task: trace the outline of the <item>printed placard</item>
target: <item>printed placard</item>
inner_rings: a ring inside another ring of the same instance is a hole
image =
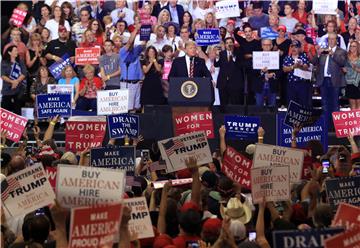
[[[266,202],[273,201],[286,201],[290,199],[290,187],[289,166],[273,166],[269,167],[251,168],[251,185],[252,199],[254,204],[263,202],[263,198],[265,197]]]
[[[262,39],[270,39],[272,40],[277,38],[279,34],[277,33],[279,32],[275,31],[270,27],[261,27],[260,30],[260,34]]]
[[[346,137],[351,134],[354,136],[360,135],[360,110],[350,110],[352,111],[337,112],[333,112],[332,114],[334,125],[336,132],[336,137],[340,138],[342,137]]]
[[[360,227],[360,207],[341,202],[338,206],[336,214],[333,220],[332,225],[333,227],[338,226],[344,227],[348,230],[356,227]]]
[[[253,162],[253,168],[272,166],[289,166],[290,170],[290,182],[295,183],[300,181],[302,173],[302,169],[304,157],[304,153],[302,150],[264,144],[256,144]]]
[[[170,181],[171,182],[171,186],[174,187],[189,184],[191,184],[193,180],[192,178],[183,178],[183,179],[165,180],[160,181],[156,181],[152,182],[154,189],[158,189],[163,188],[166,183]]]
[[[179,115],[177,115],[173,118],[175,118],[175,136],[179,136],[180,135],[198,131],[204,131],[206,134],[207,138],[214,138],[213,118],[212,113],[211,111],[208,111],[204,112],[200,112],[186,113]]]
[[[266,68],[269,70],[278,70],[279,68],[279,51],[253,51],[253,69],[257,69],[262,70],[260,69]]]
[[[72,117],[66,122],[65,139],[66,147],[64,148],[68,151],[76,152],[85,150],[87,148],[101,147],[102,145],[103,139],[105,135],[106,127],[106,117],[96,116],[82,116],[80,117]]]
[[[1,182],[1,193],[2,205],[7,213],[11,216],[23,215],[31,212],[35,210],[54,203],[55,195],[48,180],[45,172],[41,163],[38,163],[33,165],[8,176]]]
[[[123,171],[103,168],[90,167],[66,165],[58,165],[57,174],[57,186],[56,184],[57,199],[60,205],[67,208],[83,206],[91,206],[112,203],[118,203],[122,200],[124,191],[125,181],[125,175]]]
[[[136,198],[132,198],[126,199],[124,201],[124,205],[129,207],[131,210],[131,218],[129,222],[129,229],[131,233],[135,233],[136,235],[136,239],[142,239],[147,238],[154,237],[154,233],[147,204],[145,197],[140,197]]]
[[[113,247],[114,240],[119,231],[120,223],[122,212],[122,204],[110,204],[106,205],[92,207],[88,207],[74,208],[71,210],[70,229],[70,235],[69,246],[70,248],[87,247]]]
[[[204,132],[195,132],[193,133],[159,141],[158,143],[162,158],[166,161],[167,169],[167,173],[172,172],[180,170],[187,168],[184,160],[190,157],[196,157],[198,166],[211,162],[212,158],[209,145],[206,136]]]
[[[36,98],[38,119],[48,118],[50,117],[54,117],[58,115],[62,117],[70,117],[72,112],[71,98],[71,94],[40,94],[36,96]]]
[[[99,47],[92,47],[90,48],[76,48],[75,51],[75,64],[78,65],[95,64],[99,64],[99,58],[101,54],[101,48]]]
[[[328,248],[340,247],[345,248],[353,248],[360,247],[360,230],[358,226],[357,228],[340,233],[329,238],[325,240],[324,248]]]
[[[195,35],[195,40],[197,45],[200,46],[205,46],[219,44],[220,42],[220,33],[219,29],[198,29],[197,31],[197,35]]]
[[[16,7],[13,11],[12,15],[10,19],[10,23],[11,21],[15,26],[20,27],[22,26],[25,18],[27,14],[27,12],[17,8]]]
[[[294,76],[296,76],[302,78],[306,80],[311,80],[312,76],[313,65],[311,63],[308,69],[309,70],[303,70],[298,68],[294,69]]]
[[[47,87],[47,93],[50,94],[56,94],[54,93],[63,94],[70,94],[71,96],[72,102],[74,98],[74,91],[75,93],[74,86],[75,85],[65,84],[49,84]]]
[[[336,11],[338,7],[338,0],[330,0],[332,1],[324,0],[313,0],[312,5],[313,11],[314,9],[315,14],[324,14],[335,15],[337,14]]]
[[[109,115],[114,114],[127,113],[128,111],[128,105],[129,91],[130,90],[127,89],[123,90],[109,90],[97,91],[97,114],[100,115]]]
[[[327,195],[330,205],[333,207],[334,211],[341,202],[342,202],[357,206],[360,206],[360,176],[353,176],[349,177],[341,177],[330,179],[325,180]]]
[[[1,115],[0,122],[0,130],[6,130],[7,139],[9,139],[15,142],[19,142],[26,126],[27,124],[28,119],[25,118],[0,107],[0,117]]]
[[[122,138],[126,136],[130,137],[131,138],[137,138],[139,134],[139,116],[131,114],[121,114],[117,115],[109,115],[107,118],[110,138]]]
[[[152,26],[150,25],[142,25],[140,28],[140,41],[146,41],[150,40],[150,38],[152,30]]]
[[[244,187],[248,189],[251,189],[251,177],[250,177],[252,165],[252,160],[249,159],[240,153],[239,153],[233,148],[227,145],[227,149],[225,151],[222,164],[222,172],[224,172],[224,174],[235,182],[238,183]]]
[[[240,16],[240,12],[239,5],[237,0],[229,0],[225,1],[217,1],[215,4],[215,9],[216,19],[219,19],[231,17],[238,17]]]
[[[312,123],[315,121],[313,121],[315,117],[313,117],[313,110],[294,101],[290,101],[286,115],[284,120],[284,124],[288,125],[290,127],[304,126]]]
[[[258,136],[257,131],[260,124],[260,119],[259,117],[231,115],[226,115],[224,118],[224,122],[226,130],[226,138],[231,139],[249,140],[256,141]]]
[[[47,167],[45,170],[48,180],[50,184],[54,191],[55,191],[56,187],[56,181],[57,171],[57,167]]]
[[[70,57],[69,54],[65,53],[61,58],[61,61],[59,62],[54,62],[51,66],[50,64],[49,70],[50,72],[56,80],[59,80],[61,78],[61,74],[63,70],[67,65],[71,65]]]

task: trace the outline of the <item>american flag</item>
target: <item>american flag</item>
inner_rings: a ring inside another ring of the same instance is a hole
[[[2,201],[6,201],[9,196],[9,194],[10,192],[15,190],[20,187],[21,187],[20,183],[14,178],[9,178],[11,179],[4,179],[1,183],[1,197]]]
[[[163,143],[163,145],[165,149],[165,151],[168,157],[172,155],[175,151],[175,149],[178,149],[184,146],[184,143],[181,141],[170,139],[170,140],[165,143]]]

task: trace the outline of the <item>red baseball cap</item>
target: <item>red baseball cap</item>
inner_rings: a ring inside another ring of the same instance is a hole
[[[277,30],[280,31],[278,30],[283,30],[285,33],[287,29],[286,30],[286,26],[282,25],[279,25]]]
[[[62,32],[67,31],[66,27],[62,25],[59,25],[58,30],[58,32]]]

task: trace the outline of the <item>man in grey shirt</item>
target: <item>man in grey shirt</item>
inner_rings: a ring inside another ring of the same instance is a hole
[[[100,73],[102,80],[105,82],[106,86],[105,90],[120,89],[120,73],[119,56],[113,52],[114,47],[114,43],[110,40],[106,40],[104,43],[104,48],[105,52],[99,59]]]

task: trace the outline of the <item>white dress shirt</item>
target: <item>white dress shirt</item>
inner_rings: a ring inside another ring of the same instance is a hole
[[[327,55],[324,69],[324,77],[331,77],[331,74],[328,74],[328,69],[329,59],[330,55]],[[332,48],[329,47],[328,49],[331,49],[333,53],[335,52],[336,48],[336,46]]]
[[[122,19],[126,21],[128,26],[134,24],[134,11],[130,9],[125,7],[126,8],[121,9],[119,8],[112,11],[110,15],[111,15],[114,26],[115,25],[119,19],[118,14],[120,11],[125,13],[125,17]]]

